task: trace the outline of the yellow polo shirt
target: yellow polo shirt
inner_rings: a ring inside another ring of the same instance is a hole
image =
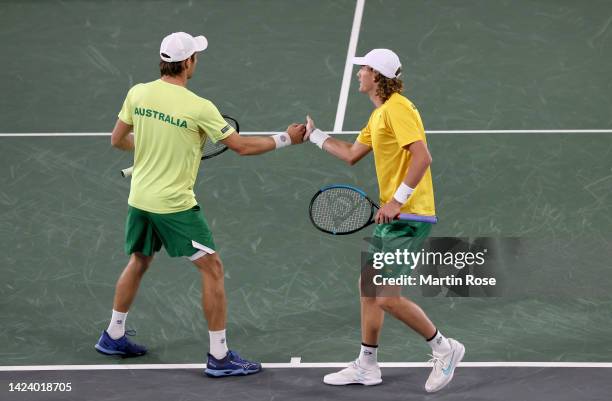
[[[381,205],[389,202],[407,173],[411,158],[411,153],[403,147],[421,139],[426,145],[426,137],[422,121],[418,111],[414,104],[405,97],[395,92],[385,103],[373,111],[366,126],[360,132],[357,141],[372,148],[374,156],[377,177],[378,181]],[[401,212],[428,216],[435,215],[434,193],[430,168],[429,167],[406,204],[401,208]]]

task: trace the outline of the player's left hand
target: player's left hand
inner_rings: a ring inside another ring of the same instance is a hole
[[[386,224],[391,222],[396,219],[400,212],[401,206],[402,206],[399,202],[393,199],[388,203],[384,204],[378,211],[375,217],[375,222],[378,224]]]

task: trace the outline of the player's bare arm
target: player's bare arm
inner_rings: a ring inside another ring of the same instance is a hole
[[[306,129],[305,125],[295,123],[288,126],[286,133],[270,136],[255,137],[253,136],[241,136],[235,132],[231,134],[226,138],[220,141],[226,146],[240,155],[256,155],[264,153],[286,145],[295,144],[299,144],[303,142]]]
[[[307,116],[306,133],[304,140],[310,140],[320,146],[324,150],[338,158],[344,161],[349,165],[353,165],[359,161],[371,151],[370,147],[357,141],[351,144],[351,143],[334,138],[316,129],[314,122],[310,116]],[[311,137],[312,134],[319,137]]]
[[[132,132],[133,130],[133,126],[126,123],[119,119],[118,118],[111,135],[111,145],[116,148],[127,151],[134,151],[134,140]]]
[[[427,146],[424,142],[419,140],[409,144],[404,147],[405,151],[411,152],[411,157],[407,172],[403,182],[406,186],[412,189],[416,187],[423,177],[428,168],[432,162],[432,158]],[[394,197],[391,201],[381,206],[375,218],[376,224],[386,223],[390,223],[394,218],[400,214],[400,210],[403,204],[399,200]]]

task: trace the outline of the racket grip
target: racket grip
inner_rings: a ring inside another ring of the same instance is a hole
[[[418,222],[424,222],[429,223],[436,224],[438,220],[436,216],[427,216],[411,214],[400,214],[397,219],[402,220],[406,220]]]
[[[132,175],[133,171],[133,166],[122,170],[121,169],[121,173],[122,177],[128,177]]]

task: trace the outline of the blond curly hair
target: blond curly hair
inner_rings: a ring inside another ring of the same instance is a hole
[[[376,94],[385,102],[390,98],[393,93],[402,93],[403,89],[403,81],[399,78],[388,78],[383,75],[374,69],[376,75],[374,80],[378,83]],[[401,73],[401,69],[397,74]]]

